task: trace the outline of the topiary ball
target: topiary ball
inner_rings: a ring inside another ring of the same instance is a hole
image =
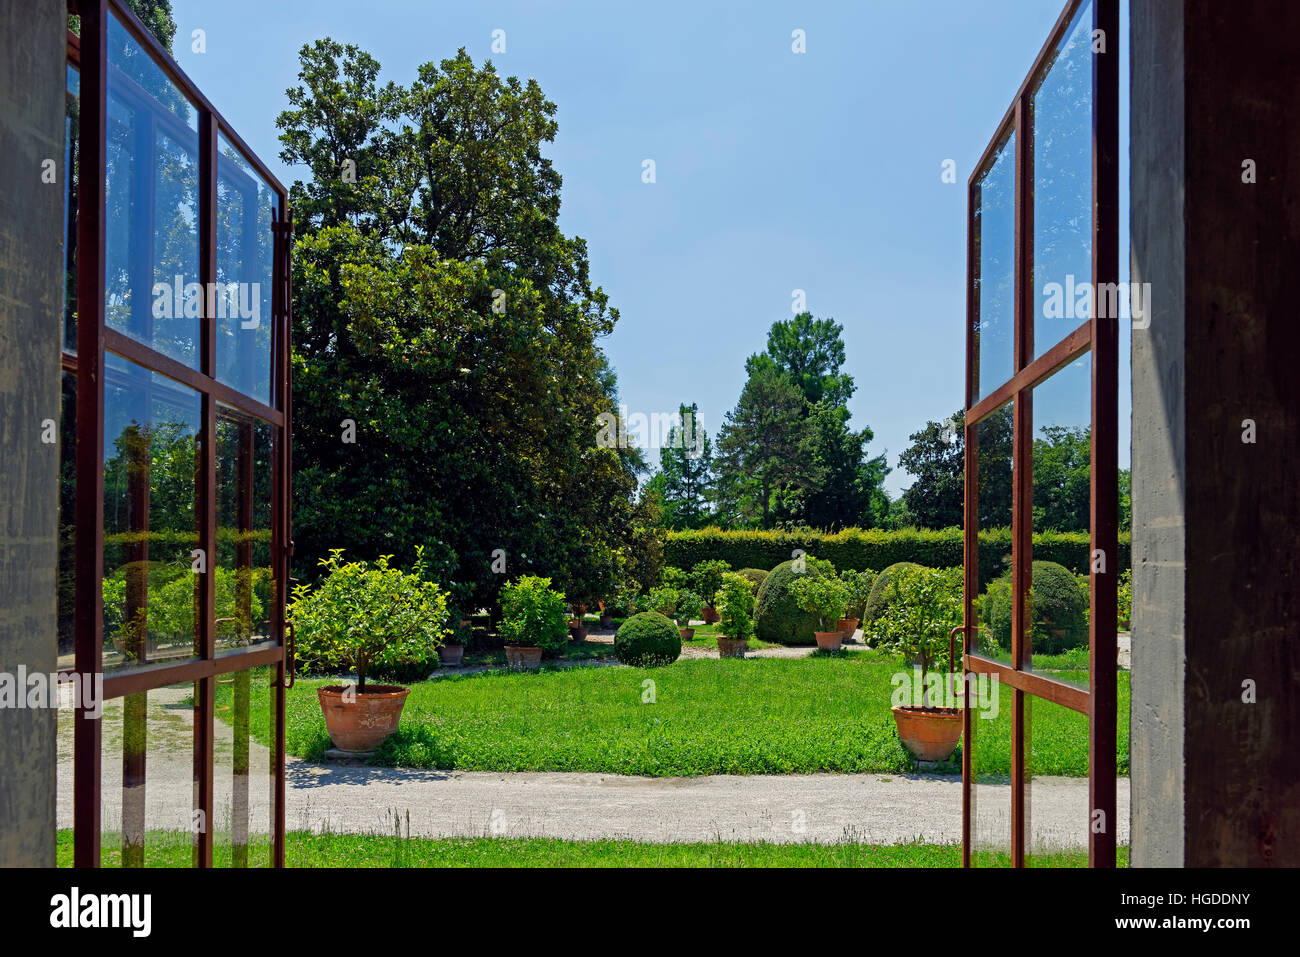
[[[821,627],[817,616],[800,609],[791,591],[791,585],[801,574],[818,576],[828,573],[809,562],[802,574],[793,570],[794,561],[787,561],[777,566],[767,575],[758,591],[755,609],[755,634],[761,641],[799,645],[809,645],[815,642],[814,631]]]
[[[742,568],[737,573],[750,581],[755,595],[757,594],[768,575],[768,572],[761,569],[753,568]]]
[[[1059,654],[1072,649],[1087,646],[1089,641],[1086,600],[1075,575],[1062,565],[1047,561],[1033,561],[1031,570],[1032,654]],[[1005,649],[1011,648],[1013,599],[1009,571],[989,586],[986,598],[987,605],[986,620],[998,644]]]
[[[871,588],[864,609],[863,620],[864,634],[867,625],[876,621],[886,612],[892,599],[894,581],[903,573],[923,566],[907,561],[896,563],[885,568],[876,578]]]
[[[614,643],[615,656],[621,663],[638,667],[654,667],[673,663],[680,655],[682,646],[679,628],[672,620],[657,612],[643,612],[628,618],[616,633]]]

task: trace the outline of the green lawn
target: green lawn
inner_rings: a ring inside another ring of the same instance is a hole
[[[962,854],[958,845],[910,844],[903,845],[726,843],[656,844],[622,841],[569,841],[549,839],[460,838],[430,839],[382,835],[313,834],[297,831],[286,834],[286,864],[291,867],[317,868],[334,867],[780,867],[903,868],[960,867]],[[188,837],[148,832],[145,845],[158,851],[146,857],[148,866],[185,867],[192,863]],[[1086,851],[1036,858],[1036,866],[1085,867]],[[72,838],[70,829],[58,833],[58,866],[72,866]],[[119,847],[112,834],[103,835],[103,866],[114,867],[120,864]],[[214,863],[219,867],[229,865],[229,848],[214,847]],[[1120,866],[1127,866],[1128,848],[1120,847]],[[988,859],[989,865],[1009,866],[1009,859]]]
[[[654,776],[839,772],[904,772],[915,766],[898,739],[890,712],[891,676],[904,669],[899,658],[870,650],[799,659],[683,660],[659,669],[604,667],[543,670],[535,673],[489,672],[413,684],[398,731],[371,760],[389,766],[496,771],[577,771]],[[1030,765],[1033,774],[1087,775],[1087,717],[1044,701],[1033,705]],[[311,760],[321,759],[329,743],[314,689],[324,681],[300,680],[288,696],[289,753]],[[1009,774],[1010,691],[1003,688],[998,718],[978,723],[977,774]],[[265,682],[255,681],[253,733],[265,736],[267,695]],[[1128,770],[1128,727],[1122,720],[1117,751],[1121,775]],[[1119,714],[1128,715],[1128,674],[1121,672]],[[1079,673],[1062,671],[1061,676],[1078,680]]]

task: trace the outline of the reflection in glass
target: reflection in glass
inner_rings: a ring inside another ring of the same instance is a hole
[[[101,819],[101,865],[108,867],[187,867],[195,864],[196,828],[193,748],[194,744],[195,684],[181,683],[106,701],[102,718]]]
[[[111,354],[106,357],[105,405],[103,597],[104,671],[120,667],[185,660],[197,654],[198,577],[195,566],[198,539],[195,508],[201,400],[196,392]]]
[[[107,325],[195,369],[199,361],[199,319],[205,298],[200,283],[198,255],[198,150],[197,111],[112,15],[108,20],[108,65],[105,194],[105,317]]]
[[[1047,532],[1089,532],[1091,519],[1091,353],[1086,353],[1032,389],[1033,447],[1033,530],[1036,535]],[[1090,585],[1087,567],[1066,567],[1054,560],[1059,558],[1040,540],[1032,567],[1032,581],[1027,619],[1030,624],[1031,669],[1053,678],[1087,688],[1088,682],[1088,596]]]
[[[977,181],[972,199],[974,223],[974,288],[976,321],[974,367],[973,371],[977,402],[1014,375],[1014,265],[1015,243],[1015,135],[1012,131],[998,149],[990,166]]]
[[[213,861],[217,867],[271,867],[274,863],[272,839],[275,773],[274,750],[267,745],[275,740],[274,726],[279,690],[270,687],[274,672],[266,667],[224,675],[216,679],[215,711]],[[253,723],[260,720],[260,728]]]
[[[1013,401],[980,420],[976,427],[976,440],[978,444],[978,531],[988,533],[981,540],[976,606],[979,622],[979,651],[986,656],[1010,662],[1010,636],[1012,541],[1010,533],[1013,484]]]
[[[1035,359],[1091,316],[1092,100],[1091,3],[1083,5],[1061,39],[1032,95],[1031,151],[1033,174],[1033,274],[1031,310]]]
[[[216,424],[217,539],[218,550],[215,564],[217,603],[216,637],[218,653],[240,650],[272,640],[270,618],[276,594],[271,557],[272,512],[272,427],[267,423],[219,403]]]
[[[216,309],[216,379],[266,404],[272,404],[270,391],[273,269],[273,225],[279,197],[232,144],[219,136],[217,219],[217,279],[222,285],[213,298]]]
[[[79,133],[79,71],[69,63],[67,69],[64,167],[65,173],[64,216],[65,279],[63,345],[64,352],[76,353],[76,294],[77,278],[76,241],[78,161],[77,148]]]

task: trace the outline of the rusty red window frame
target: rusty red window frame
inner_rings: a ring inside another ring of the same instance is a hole
[[[103,602],[101,576],[104,539],[103,452],[105,355],[110,352],[191,388],[201,396],[201,485],[196,491],[196,512],[201,518],[199,544],[209,556],[216,556],[216,494],[215,423],[218,402],[226,404],[272,425],[272,557],[276,594],[270,618],[274,644],[217,656],[215,637],[215,575],[205,575],[200,597],[199,660],[113,672],[103,678],[106,700],[185,681],[196,682],[194,745],[196,809],[213,822],[214,697],[216,676],[271,665],[277,690],[291,677],[292,663],[286,660],[284,610],[292,550],[290,534],[291,392],[289,354],[291,327],[290,258],[292,219],[287,190],[214,107],[122,0],[68,0],[68,12],[81,17],[81,35],[68,34],[67,61],[78,70],[80,91],[76,238],[77,250],[77,338],[75,354],[63,351],[62,368],[77,377],[76,419],[75,670],[81,674],[103,674]],[[107,104],[107,24],[112,15],[197,110],[199,125],[199,280],[206,285],[216,279],[216,210],[218,139],[223,137],[277,195],[272,258],[271,406],[216,380],[216,321],[211,315],[201,318],[200,369],[191,368],[105,325],[105,192]],[[78,709],[74,712],[74,866],[98,867],[100,862],[102,739],[100,724]],[[274,866],[284,867],[285,792],[284,781],[285,703],[282,691],[275,696],[274,787],[272,830]],[[195,843],[195,864],[212,867],[213,830],[204,826]]]
[[[1103,814],[1104,829],[1089,828],[1089,865],[1095,867],[1116,866],[1116,818],[1118,498],[1118,317],[1093,316],[1035,358],[1028,294],[1032,275],[1033,232],[1032,157],[1028,154],[1033,86],[1051,65],[1051,55],[1086,0],[1068,0],[968,181],[965,418],[964,549],[964,669],[994,675],[1012,690],[1011,865],[1025,866],[1025,696],[1040,697],[1089,716],[1089,809]],[[1104,572],[1090,572],[1089,687],[1085,689],[1027,670],[1028,650],[1023,646],[1025,597],[1029,587],[1032,549],[1032,388],[1087,351],[1091,353],[1091,430],[1090,549],[1107,557]],[[978,307],[974,285],[976,239],[974,190],[1010,133],[1015,132],[1014,320],[1013,375],[981,399],[975,378]],[[1008,665],[978,654],[975,599],[979,586],[978,509],[978,424],[1008,402],[1014,403],[1012,520],[1013,578],[1012,662]],[[1093,30],[1104,31],[1107,53],[1092,57],[1092,186],[1091,261],[1093,288],[1119,281],[1119,0],[1092,0]],[[963,866],[971,866],[973,760],[972,716],[969,706],[963,710]]]

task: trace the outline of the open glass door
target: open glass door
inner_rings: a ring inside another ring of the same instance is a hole
[[[285,604],[289,553],[289,222],[286,191],[199,92],[142,23],[118,0],[80,0],[80,34],[69,34],[68,219],[69,287],[65,321],[60,603],[60,671],[102,682],[103,714],[77,709],[67,734],[73,783],[71,822],[76,866],[282,865],[284,824],[284,686],[293,679],[285,642]]]
[[[1056,864],[1086,842],[1090,866],[1114,866],[1116,858],[1116,786],[1118,514],[1118,192],[1119,0],[1070,0],[970,179],[968,208],[967,357],[965,416],[965,671],[998,679],[1003,721],[987,720],[969,706],[964,711],[963,784],[963,862],[967,866]],[[1089,578],[1088,635],[1070,635],[1046,614],[1059,574],[1034,552],[1034,533],[1062,530],[1071,519],[1086,515],[1090,541]],[[1035,722],[1053,737],[1087,735],[1089,762],[1086,794],[1056,779],[1047,748],[1035,749]],[[1012,532],[1004,547],[995,535],[980,541],[979,531],[1009,524]],[[1010,616],[990,615],[998,591],[1009,597]],[[1089,482],[1078,482],[1082,464],[1068,459],[1087,455]],[[983,773],[1005,761],[1010,776]]]

